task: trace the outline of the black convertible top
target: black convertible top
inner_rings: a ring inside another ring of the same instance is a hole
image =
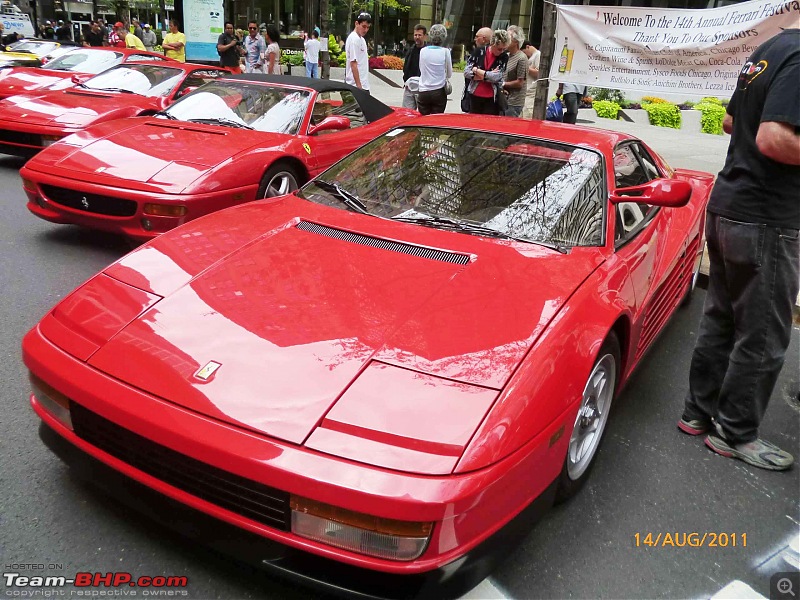
[[[273,75],[252,73],[227,76],[221,79],[297,86],[311,89],[320,93],[336,91],[347,91],[351,92],[360,106],[367,122],[373,122],[393,112],[392,108],[388,107],[365,91],[340,81],[284,75]]]

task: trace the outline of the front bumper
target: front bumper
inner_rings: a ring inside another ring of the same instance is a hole
[[[340,563],[295,549],[226,523],[165,496],[115,470],[80,450],[42,422],[39,431],[41,440],[82,479],[159,524],[234,558],[275,575],[324,592],[351,597],[399,600],[418,598],[442,599],[458,597],[479,583],[507,556],[510,546],[521,540],[533,525],[552,504],[555,493],[555,482],[520,514],[493,536],[456,561],[425,573],[402,575],[379,572]]]

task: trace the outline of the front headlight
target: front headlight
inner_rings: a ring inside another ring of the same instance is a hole
[[[342,549],[383,559],[399,561],[410,561],[419,557],[425,551],[434,525],[430,522],[415,522],[387,519],[348,510],[293,495],[290,500],[292,512],[291,527],[294,534]]]
[[[60,136],[50,135],[43,135],[41,139],[42,139],[42,146],[47,147],[58,141],[62,139]]]
[[[33,394],[36,399],[43,408],[65,426],[72,430],[73,429],[69,404],[69,399],[65,395],[61,393],[32,373],[29,373]]]

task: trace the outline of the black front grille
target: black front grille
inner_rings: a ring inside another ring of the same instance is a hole
[[[75,433],[90,444],[142,471],[190,494],[245,517],[283,531],[290,530],[290,519],[289,494],[217,468],[155,443],[116,424],[73,402],[69,405]]]
[[[135,215],[137,210],[137,205],[135,201],[108,196],[82,192],[43,184],[41,187],[47,199],[55,203],[75,209],[91,213],[101,214],[110,216],[127,217]]]
[[[0,130],[0,142],[15,144],[21,144],[31,146],[42,147],[42,140],[40,135],[8,130]]]

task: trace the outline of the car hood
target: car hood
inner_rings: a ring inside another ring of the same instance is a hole
[[[600,249],[577,249],[565,255],[542,247],[442,231],[367,217],[289,197],[268,203],[252,203],[199,220],[163,236],[110,267],[104,275],[163,298],[149,305],[89,358],[89,364],[129,384],[204,415],[298,444],[304,441],[362,372],[374,373],[376,364],[431,377],[418,386],[456,383],[475,390],[501,390],[529,348],[580,283],[602,262]],[[360,401],[373,396],[372,410],[379,411],[392,377],[359,389]],[[485,412],[469,417],[468,431],[473,433]]]
[[[73,75],[73,73],[65,71],[44,70],[32,68],[12,68],[6,70],[0,70],[0,97],[6,97],[14,95],[28,93],[40,89],[58,82]],[[9,72],[4,74],[5,71]]]
[[[138,120],[130,127],[118,127],[110,133],[105,129],[96,133],[90,129],[81,142],[82,146],[59,160],[52,166],[67,170],[71,177],[101,173],[106,177],[114,177],[132,183],[158,183],[180,191],[211,169],[254,145],[281,145],[289,136],[279,134],[262,134],[247,130],[149,118]],[[179,160],[183,156],[191,156],[191,163]],[[185,169],[173,165],[191,165]]]
[[[49,125],[69,127],[85,127],[99,120],[113,118],[117,115],[129,114],[131,108],[144,110],[157,108],[157,99],[130,94],[102,93],[85,90],[70,89],[62,91],[52,91],[33,96],[13,96],[0,103],[0,120],[25,123],[31,125]]]

